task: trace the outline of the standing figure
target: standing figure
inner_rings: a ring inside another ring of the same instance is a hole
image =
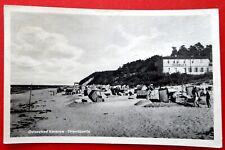
[[[147,100],[151,100],[151,94],[152,90],[154,90],[153,84],[150,84],[147,89],[147,94],[146,98]]]
[[[206,90],[206,102],[209,109],[211,107],[210,100],[210,95],[207,87]]]
[[[192,91],[193,96],[194,100],[194,105],[198,107],[200,107],[199,102],[199,95],[196,87],[194,87]]]

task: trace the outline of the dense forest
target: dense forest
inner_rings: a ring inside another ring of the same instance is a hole
[[[190,75],[177,73],[171,74],[165,74],[158,72],[156,64],[159,61],[164,57],[156,55],[144,60],[139,60],[127,63],[120,67],[116,70],[110,71],[95,72],[87,77],[81,80],[80,83],[81,84],[85,83],[87,81],[91,78],[93,78],[89,84],[103,84],[118,85],[122,85],[126,84],[127,85],[134,86],[138,84],[143,84],[150,85],[148,84],[160,85],[179,84],[203,80],[212,79],[212,73],[210,73],[202,75]],[[172,47],[171,51],[172,51],[170,57],[205,57],[209,58],[212,62],[212,45],[208,45],[204,46],[200,43],[196,43],[198,44],[192,45],[187,48],[186,49],[185,45],[180,46],[177,50],[177,47]]]

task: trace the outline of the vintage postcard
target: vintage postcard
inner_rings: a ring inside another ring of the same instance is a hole
[[[5,42],[4,55],[4,143],[107,143],[130,144],[178,145],[183,146],[222,147],[221,102],[220,59],[219,36],[219,16],[217,9],[181,10],[106,10],[22,6],[12,6],[6,5],[4,9],[4,38]]]

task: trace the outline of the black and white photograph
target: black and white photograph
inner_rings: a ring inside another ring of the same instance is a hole
[[[108,10],[19,6],[8,6],[4,7],[4,36],[5,40],[4,61],[4,143],[104,143],[137,144],[178,145],[185,146],[222,147],[221,104],[220,60],[219,37],[219,18],[217,9],[175,10]]]

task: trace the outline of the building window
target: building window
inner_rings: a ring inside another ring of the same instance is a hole
[[[205,71],[204,70],[204,68],[201,68],[201,72]]]
[[[183,63],[185,64],[185,59]]]
[[[198,68],[195,68],[195,72],[198,72]]]
[[[189,68],[189,72],[192,72],[192,68]]]
[[[177,65],[179,62],[180,61],[177,61]]]
[[[168,72],[170,72],[170,68],[168,68]]]
[[[175,68],[175,72],[177,72],[177,68]]]
[[[209,72],[209,68],[207,68],[207,72]]]
[[[184,73],[187,73],[187,70],[188,69],[184,68]]]
[[[175,65],[175,60],[173,62]]]
[[[192,62],[193,63],[194,63],[193,59]]]
[[[169,61],[168,59],[168,63],[169,65]]]

